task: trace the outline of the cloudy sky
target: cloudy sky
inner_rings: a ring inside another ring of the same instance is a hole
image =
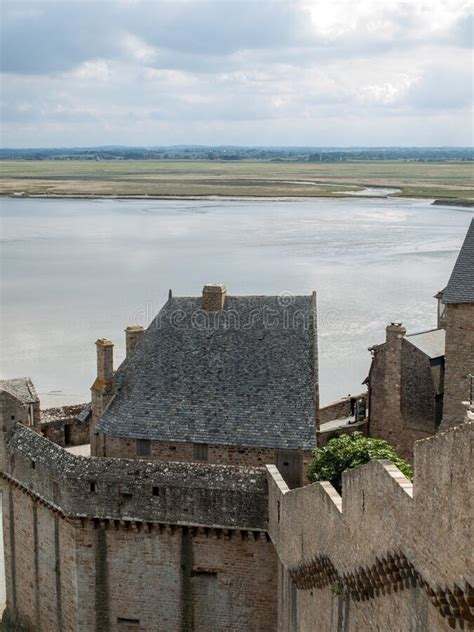
[[[259,145],[472,145],[473,68],[472,63],[473,4],[467,0],[6,0],[2,1],[2,144],[6,147],[88,146],[105,144],[160,145],[185,143]]]

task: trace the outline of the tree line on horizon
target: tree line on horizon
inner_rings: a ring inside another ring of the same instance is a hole
[[[10,148],[0,149],[0,160],[180,160],[220,160],[225,161],[256,160],[282,162],[320,162],[324,163],[362,161],[404,161],[427,162],[474,161],[474,149],[467,147],[450,147],[426,148],[422,147],[404,148],[398,147],[362,148],[358,147],[350,148],[244,147],[225,146],[219,147],[183,146],[146,148],[134,147],[115,147],[79,148]]]

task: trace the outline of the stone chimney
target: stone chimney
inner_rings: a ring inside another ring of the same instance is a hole
[[[144,332],[144,327],[137,325],[130,325],[125,329],[126,339],[126,356],[128,357],[135,347],[141,338]]]
[[[225,301],[226,293],[227,292],[225,286],[221,284],[210,284],[204,286],[202,294],[202,309],[208,312],[220,312],[223,310]]]
[[[113,382],[113,343],[107,339],[99,339],[96,341],[97,357],[97,380],[108,384]]]
[[[402,323],[392,323],[386,327],[386,341],[387,343],[399,340],[405,336],[406,330]]]
[[[97,358],[97,376],[91,388],[91,400],[92,410],[90,430],[91,444],[91,455],[98,456],[96,453],[97,447],[95,428],[107,405],[113,397],[114,390],[113,377],[113,343],[107,339],[98,339],[96,342]]]

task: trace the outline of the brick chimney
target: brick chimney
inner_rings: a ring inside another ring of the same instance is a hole
[[[126,339],[126,356],[128,357],[135,347],[141,338],[144,332],[144,327],[137,325],[130,325],[125,329]]]
[[[202,309],[208,312],[220,312],[223,310],[225,301],[226,293],[227,292],[225,286],[221,284],[209,284],[204,286],[202,294]]]

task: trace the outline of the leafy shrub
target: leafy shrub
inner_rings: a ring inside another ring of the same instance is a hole
[[[384,440],[365,437],[362,432],[354,432],[350,434],[345,434],[329,440],[325,447],[315,449],[314,458],[309,467],[308,473],[311,482],[320,481],[330,481],[340,494],[342,487],[342,472],[367,463],[371,460],[388,459],[408,478],[412,480],[412,468],[402,459],[398,456],[394,448]]]

